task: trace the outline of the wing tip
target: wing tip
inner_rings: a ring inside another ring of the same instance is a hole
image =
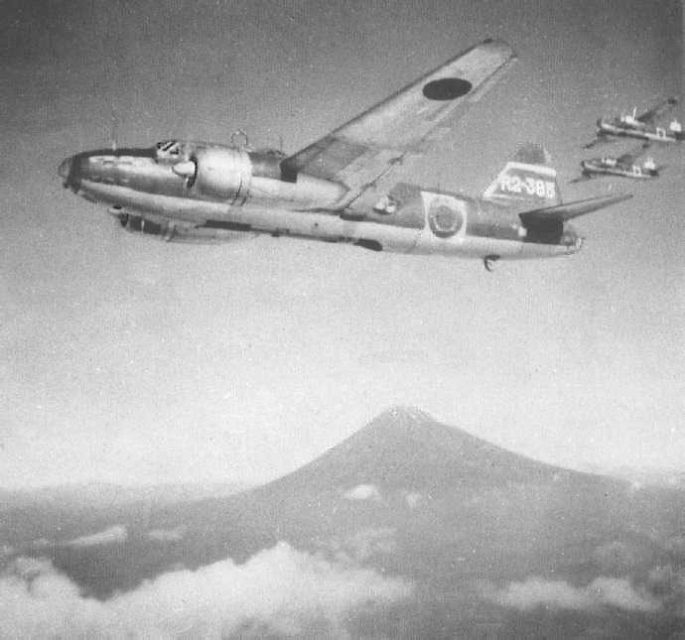
[[[485,47],[499,53],[511,61],[515,60],[519,57],[514,50],[505,40],[497,38],[487,37],[475,47]]]

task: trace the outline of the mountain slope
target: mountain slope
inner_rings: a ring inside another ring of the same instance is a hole
[[[389,531],[405,553],[382,558],[388,568],[429,576],[438,572],[441,565],[457,559],[464,571],[512,574],[533,566],[549,568],[582,564],[598,539],[628,539],[649,549],[652,526],[670,532],[680,526],[679,510],[669,506],[673,500],[683,505],[682,494],[646,488],[636,493],[628,482],[554,467],[499,448],[458,429],[438,423],[428,415],[414,409],[394,408],[382,414],[361,430],[310,463],[283,478],[227,499],[208,500],[151,514],[150,526],[169,529],[187,525],[189,534],[179,546],[175,560],[203,564],[228,553],[240,560],[281,539],[304,548],[319,548],[321,541],[352,538],[366,531]]]

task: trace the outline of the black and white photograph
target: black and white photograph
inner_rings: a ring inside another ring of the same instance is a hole
[[[316,640],[685,640],[685,203],[683,79],[684,14],[682,0],[340,0],[3,0],[0,27],[2,268],[0,278],[0,639]]]

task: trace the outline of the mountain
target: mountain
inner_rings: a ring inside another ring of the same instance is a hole
[[[370,483],[389,491],[403,490],[429,492],[440,492],[456,486],[484,488],[519,482],[535,482],[549,480],[561,470],[506,451],[459,429],[438,423],[427,414],[414,408],[397,407],[386,411],[358,432],[317,459],[286,477],[273,483],[268,490],[291,491],[323,491],[351,485]]]
[[[481,637],[471,630],[493,628],[499,636],[504,628],[517,629],[515,637],[565,637],[567,629],[577,629],[576,637],[662,637],[673,629],[685,631],[685,617],[677,618],[680,570],[685,564],[685,491],[644,486],[600,475],[566,470],[504,450],[456,428],[442,424],[419,410],[399,407],[388,410],[345,441],[289,475],[239,494],[149,505],[143,514],[130,518],[121,513],[98,526],[113,535],[125,527],[126,537],[108,546],[55,544],[40,551],[89,592],[104,598],[118,590],[132,590],[144,580],[179,566],[194,569],[229,557],[239,564],[282,541],[300,550],[333,558],[345,557],[384,576],[400,576],[416,585],[415,598],[402,612],[406,637]],[[508,587],[566,594],[570,603],[592,603],[589,587],[597,582],[629,595],[625,608],[612,604],[588,611],[550,609],[541,623],[538,609],[527,610],[500,604]],[[665,602],[657,615],[648,609],[659,597]],[[69,536],[94,534],[70,528]],[[46,537],[59,541],[60,531]],[[667,566],[670,578],[660,578]],[[499,599],[484,594],[500,593]]]

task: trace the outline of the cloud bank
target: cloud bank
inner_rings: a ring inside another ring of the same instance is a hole
[[[127,527],[120,525],[116,525],[102,531],[89,535],[76,538],[65,543],[65,546],[78,547],[86,547],[91,546],[112,544],[126,541],[128,534]]]
[[[381,528],[367,528],[348,536],[332,538],[325,546],[328,550],[333,551],[338,559],[345,561],[364,562],[375,556],[393,554],[397,549],[397,542],[395,536],[395,529],[383,527]]]
[[[387,578],[373,571],[340,561],[330,562],[319,556],[295,550],[286,543],[279,543],[273,548],[260,552],[240,566],[228,559],[192,571],[182,570],[166,573],[132,591],[117,595],[103,602],[84,597],[75,583],[55,569],[48,559],[17,558],[0,576],[0,637],[29,637],[52,638],[73,637],[106,638],[115,637],[165,639],[178,637],[219,638],[238,633],[300,637],[308,633],[320,637],[342,637],[346,635],[345,622],[354,611],[395,602],[411,595],[411,585],[401,579]]]
[[[629,580],[609,577],[598,577],[585,587],[576,587],[564,581],[545,580],[539,577],[532,577],[522,582],[513,582],[503,589],[490,593],[488,597],[503,606],[525,611],[541,607],[576,610],[595,610],[604,606],[614,607],[627,611],[652,612],[659,610],[661,606],[659,602],[645,590],[634,587]]]
[[[381,501],[381,495],[379,490],[375,485],[369,484],[360,484],[344,493],[343,498],[350,500],[368,500]]]

